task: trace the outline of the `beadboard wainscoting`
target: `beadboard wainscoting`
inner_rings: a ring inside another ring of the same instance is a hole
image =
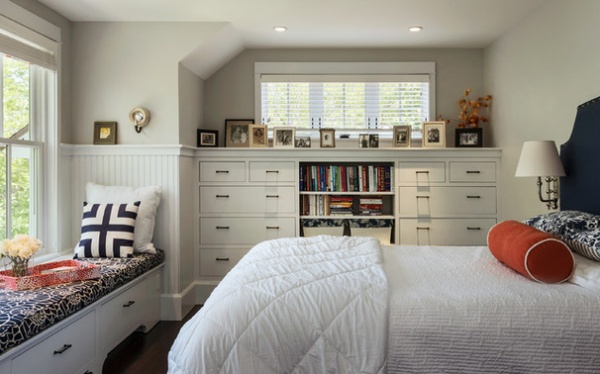
[[[194,148],[177,145],[109,145],[105,146],[79,145],[62,145],[62,158],[71,184],[70,189],[71,216],[69,221],[73,246],[78,241],[81,222],[82,206],[85,199],[85,186],[88,181],[105,185],[120,185],[134,187],[158,185],[163,189],[161,201],[157,213],[154,241],[155,246],[165,250],[166,257],[163,289],[161,304],[161,320],[181,320],[196,303],[196,296],[194,290],[194,233],[192,206],[194,191]]]

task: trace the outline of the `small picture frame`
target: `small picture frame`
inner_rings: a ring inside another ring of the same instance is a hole
[[[197,147],[218,147],[218,130],[213,130],[197,129]]]
[[[254,120],[250,119],[226,119],[225,122],[226,137],[225,146],[228,147],[249,147],[250,137],[249,129],[249,125],[254,123]]]
[[[305,136],[301,137],[296,137],[295,140],[295,148],[310,148],[311,146],[311,137],[309,136]]]
[[[358,139],[359,141],[358,146],[359,144],[359,148],[369,148],[369,134],[359,134]]]
[[[117,122],[102,122],[98,121],[94,123],[94,130],[93,143],[94,145],[111,144],[117,144]]]
[[[483,139],[482,128],[456,128],[455,135],[455,147],[482,147]]]
[[[446,123],[443,121],[434,121],[430,122],[422,122],[422,144],[424,148],[444,148],[446,145],[445,127]]]
[[[369,137],[369,148],[378,148],[379,146],[379,134],[370,134]]]
[[[250,136],[250,141],[249,146],[252,148],[261,148],[268,147],[268,136],[267,125],[261,124],[249,124]]]
[[[335,148],[335,129],[331,128],[326,128],[328,129],[320,129],[320,147],[323,148]]]
[[[273,127],[273,148],[294,148],[295,144],[295,127],[284,126],[286,127]]]
[[[393,131],[393,147],[410,147],[411,135],[411,126],[405,125],[401,125],[399,126],[394,126]]]

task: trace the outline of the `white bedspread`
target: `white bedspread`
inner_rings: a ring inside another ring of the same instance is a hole
[[[222,281],[198,313],[182,328],[169,353],[169,373],[318,373],[385,373],[388,302],[387,280],[383,271],[381,250],[378,241],[372,238],[319,236],[310,238],[282,239],[264,242],[254,247]]]
[[[389,373],[600,373],[600,293],[569,283],[548,285],[534,282],[516,273],[498,262],[485,247],[384,247],[384,265],[390,287],[390,329],[387,364]]]

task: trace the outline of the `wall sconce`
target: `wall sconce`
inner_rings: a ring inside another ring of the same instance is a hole
[[[526,141],[523,145],[515,176],[520,177],[537,177],[538,193],[540,201],[545,202],[548,209],[557,209],[558,195],[558,177],[565,176],[565,172],[558,154],[556,146],[554,141]],[[547,198],[544,198],[542,192],[542,176],[545,176]]]
[[[129,115],[129,119],[135,127],[136,132],[140,134],[142,127],[148,124],[150,120],[150,114],[148,110],[142,107],[136,107],[130,111]]]

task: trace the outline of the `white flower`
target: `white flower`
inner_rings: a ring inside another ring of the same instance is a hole
[[[12,240],[8,239],[3,240],[0,244],[0,256],[6,256],[12,259],[16,259],[18,257],[22,259],[27,259],[34,255],[37,251],[41,248],[42,244],[38,239],[30,237],[31,236],[21,234],[15,236]]]

